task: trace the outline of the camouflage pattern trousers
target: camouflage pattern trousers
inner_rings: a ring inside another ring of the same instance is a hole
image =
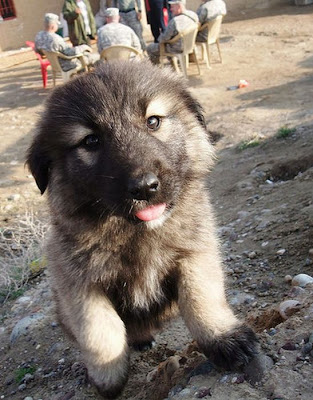
[[[146,44],[143,38],[143,29],[141,23],[138,19],[136,10],[131,11],[126,13],[120,12],[120,22],[128,26],[133,29],[133,30],[139,38],[142,49],[144,52],[146,49]]]

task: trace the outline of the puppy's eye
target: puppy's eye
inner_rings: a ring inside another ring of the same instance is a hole
[[[90,148],[94,148],[98,146],[100,142],[99,137],[93,134],[86,136],[83,140],[82,144],[86,147]]]
[[[146,122],[148,129],[153,130],[158,130],[160,128],[161,124],[161,118],[157,116],[152,116],[148,118]]]

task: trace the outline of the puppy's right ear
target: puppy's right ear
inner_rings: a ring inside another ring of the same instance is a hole
[[[35,140],[28,151],[26,163],[36,182],[36,183],[42,194],[44,193],[47,187],[49,180],[50,169],[51,165],[51,161],[48,156],[41,147],[39,142]]]

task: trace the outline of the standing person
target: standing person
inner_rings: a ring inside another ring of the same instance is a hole
[[[96,38],[96,25],[94,16],[90,5],[89,0],[65,0],[63,7],[63,15],[65,20],[67,21],[70,41],[72,42],[73,46],[84,44],[90,44],[90,40]]]
[[[131,28],[126,25],[119,23],[120,17],[118,8],[108,8],[105,12],[106,24],[98,30],[98,39],[97,43],[99,52],[101,55],[102,50],[112,45],[123,45],[133,47],[141,52],[141,45],[139,39],[135,33]]]
[[[163,7],[164,9],[164,0],[147,0],[149,4],[149,20],[152,36],[153,34],[154,39],[154,43],[158,43],[158,38],[162,32],[164,32],[165,28],[166,28],[164,20]]]
[[[37,33],[35,40],[35,47],[36,51],[43,55],[42,50],[48,51],[59,52],[65,55],[70,56],[81,54],[83,54],[86,65],[91,65],[100,58],[98,54],[91,54],[92,48],[85,44],[73,47],[66,43],[62,37],[55,32],[60,28],[60,23],[58,15],[51,13],[46,13],[44,20],[44,30]],[[69,60],[59,58],[60,65],[63,71],[68,71],[77,67],[80,67],[81,65],[80,61],[76,58]]]
[[[97,29],[101,28],[106,22],[105,12],[107,8],[114,7],[116,7],[117,0],[100,0],[99,6],[99,10],[96,14],[95,16],[96,26]]]
[[[159,44],[167,41],[175,37],[179,33],[184,31],[192,25],[197,26],[198,24],[198,17],[196,13],[190,10],[187,10],[185,5],[187,0],[173,0],[168,2],[170,5],[173,18],[169,22],[164,32],[160,35],[158,39],[158,43],[152,43],[147,47],[147,51],[150,59],[153,63],[158,63],[160,54],[160,46]],[[179,40],[172,44],[166,44],[166,51],[173,53],[182,53],[182,42],[183,41]]]
[[[142,17],[141,4],[141,0],[117,0],[117,5],[119,9],[120,14],[121,22],[126,25],[133,29],[140,41],[142,50],[145,51],[146,49],[146,44],[143,38],[143,29],[140,21]]]
[[[222,0],[203,0],[201,5],[199,7],[196,12],[199,18],[199,21],[202,25],[220,15],[226,15],[227,11],[225,2]],[[208,34],[208,29],[204,29],[197,34],[196,42],[206,42]]]

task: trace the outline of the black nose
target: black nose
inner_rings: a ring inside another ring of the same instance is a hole
[[[159,189],[160,183],[156,175],[152,173],[147,173],[139,178],[131,179],[128,184],[128,191],[133,199],[138,200],[149,200]]]

